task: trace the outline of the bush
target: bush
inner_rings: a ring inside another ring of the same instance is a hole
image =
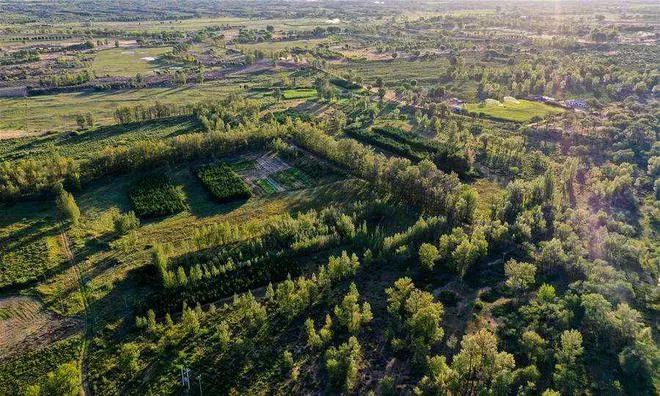
[[[202,167],[197,170],[197,176],[208,191],[218,202],[226,202],[238,199],[246,199],[251,196],[251,192],[249,188],[237,174],[226,164],[221,163]]]
[[[138,216],[143,217],[153,217],[174,214],[187,208],[183,192],[179,191],[165,176],[152,175],[143,178],[137,181],[129,191],[129,197],[133,205]]]
[[[439,299],[444,305],[449,306],[455,306],[459,300],[458,295],[454,292],[450,290],[442,290],[439,295]]]
[[[498,294],[494,289],[490,288],[483,292],[479,295],[479,299],[485,302],[493,302],[497,300],[498,298]]]
[[[115,232],[120,235],[124,235],[130,231],[136,229],[141,225],[139,220],[133,211],[129,211],[129,212],[125,214],[121,214],[115,219],[114,224]]]

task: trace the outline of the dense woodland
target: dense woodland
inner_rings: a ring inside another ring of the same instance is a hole
[[[0,102],[0,395],[285,394],[464,395],[656,395],[660,390],[658,335],[660,182],[658,34],[660,9],[654,2],[433,2],[179,1],[56,1],[29,3],[0,2]]]

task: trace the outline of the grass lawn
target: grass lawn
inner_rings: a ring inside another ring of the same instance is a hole
[[[304,99],[313,98],[317,96],[317,92],[315,88],[304,88],[300,89],[295,89],[285,90],[282,92],[283,98],[288,100],[291,99]]]
[[[171,47],[158,47],[154,48],[116,48],[99,51],[94,60],[93,69],[98,76],[127,76],[132,77],[139,73],[146,74],[157,68],[159,64],[158,58],[165,53],[171,51]]]
[[[566,110],[557,107],[551,106],[543,103],[524,100],[518,100],[519,103],[508,101],[500,102],[499,104],[495,102],[471,104],[465,105],[465,109],[471,112],[478,113],[482,113],[486,115],[516,122],[528,122],[535,117],[543,117],[548,115],[561,113]]]

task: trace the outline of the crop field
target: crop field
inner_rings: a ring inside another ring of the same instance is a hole
[[[660,173],[658,150],[658,6],[650,0],[623,2],[564,0],[557,2],[319,1],[0,0],[0,396],[235,395],[528,395],[660,395],[657,322]]]
[[[143,217],[153,217],[173,214],[183,210],[187,207],[185,200],[185,196],[179,187],[173,185],[167,177],[154,175],[151,175],[137,181],[131,188],[129,192],[129,196],[134,207],[136,214]]]
[[[138,74],[146,74],[160,67],[163,62],[160,58],[163,54],[171,51],[171,47],[141,48],[115,48],[107,50],[99,51],[94,60],[92,67],[97,76],[125,76],[132,77]]]
[[[274,42],[263,43],[237,44],[236,47],[245,50],[276,51],[286,49],[299,48],[313,50],[320,44],[329,43],[330,41],[326,39],[311,39],[309,40],[286,40]]]
[[[282,95],[284,99],[290,100],[295,99],[308,99],[315,98],[317,95],[316,89],[311,88],[309,89],[290,89],[282,91]]]
[[[449,66],[449,61],[443,58],[430,60],[412,60],[402,59],[368,62],[350,62],[339,64],[332,64],[331,67],[339,74],[349,71],[362,77],[367,82],[374,83],[379,76],[386,85],[394,85],[404,81],[415,80],[419,82],[432,83],[438,80],[440,76]]]
[[[484,102],[476,104],[469,104],[465,105],[465,109],[470,112],[482,114],[500,119],[518,122],[528,122],[536,117],[544,117],[548,115],[562,113],[564,109],[543,103],[525,100],[517,100],[518,103],[510,101],[496,102]]]
[[[249,188],[235,172],[227,164],[219,164],[202,167],[196,171],[197,176],[208,191],[218,202],[226,202],[239,199],[245,199],[251,196]]]

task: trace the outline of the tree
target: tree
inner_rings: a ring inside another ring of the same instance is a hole
[[[73,195],[66,191],[64,189],[60,184],[57,189],[56,205],[57,209],[61,216],[70,221],[74,226],[78,225],[80,217],[80,210],[77,205],[73,196]]]
[[[277,102],[280,102],[283,96],[281,89],[279,87],[275,87],[273,91],[273,96]]]
[[[395,380],[392,376],[386,375],[379,382],[380,394],[383,396],[394,396],[398,395],[396,387]]]
[[[334,134],[336,134],[342,131],[346,125],[347,121],[346,116],[344,112],[340,110],[336,110],[332,115],[329,122],[329,131]]]
[[[448,395],[450,390],[450,382],[455,374],[451,368],[446,364],[446,360],[444,356],[429,357],[427,362],[428,372],[420,381],[414,390],[415,395],[424,396]]]
[[[497,337],[486,329],[481,329],[476,333],[464,336],[461,342],[461,350],[453,359],[451,366],[456,375],[452,383],[452,389],[460,394],[473,395],[490,393],[499,394],[507,394],[508,390],[514,379],[515,360],[511,354],[497,351]]]
[[[43,387],[43,394],[47,395],[70,396],[79,396],[81,391],[80,380],[81,373],[76,363],[70,362],[58,366],[56,370],[48,373],[46,381]]]
[[[134,343],[126,343],[121,346],[120,350],[119,359],[119,368],[127,374],[132,375],[138,371],[139,367],[139,361],[140,349],[138,345]]]
[[[393,340],[394,345],[402,345],[413,353],[413,362],[417,365],[422,366],[432,346],[443,338],[444,332],[440,325],[444,311],[443,304],[435,302],[432,294],[416,289],[410,278],[401,278],[395,282],[394,287],[386,289],[386,293],[388,301],[388,311],[393,317],[397,332],[404,340],[398,338]]]
[[[532,330],[528,330],[523,333],[521,339],[521,345],[523,349],[527,355],[530,361],[535,363],[543,361],[546,359],[546,342],[539,334]]]
[[[582,344],[582,336],[578,330],[566,330],[561,335],[561,340],[559,348],[555,353],[555,358],[556,362],[553,375],[554,383],[562,394],[570,395],[577,394],[584,386],[583,367],[580,359],[584,351]]]
[[[317,332],[315,328],[313,319],[309,318],[304,322],[304,328],[306,336],[307,341],[307,345],[313,348],[319,348],[322,344],[322,340],[320,336]]]
[[[186,332],[195,334],[199,332],[200,328],[199,318],[196,312],[190,308],[186,307],[183,309],[182,320],[183,327]]]
[[[358,303],[359,294],[355,283],[351,283],[348,293],[344,296],[341,306],[334,306],[334,312],[339,324],[346,327],[349,333],[355,335],[359,332],[360,328],[371,321],[373,317],[371,312],[371,308],[368,302],[364,302],[361,308]]]
[[[483,227],[476,227],[472,234],[468,236],[461,227],[455,227],[450,234],[445,234],[440,237],[438,252],[438,260],[445,261],[449,267],[453,269],[460,277],[464,277],[469,267],[477,262],[477,260],[486,254],[488,250],[488,243],[486,240]]]
[[[352,335],[347,342],[340,345],[338,348],[332,347],[326,351],[325,359],[331,385],[334,389],[349,392],[354,388],[362,362],[362,354],[361,347],[357,339]]]
[[[505,265],[505,274],[507,278],[506,283],[508,286],[518,293],[521,293],[529,289],[535,283],[536,266],[532,264],[523,262],[519,262],[511,258]]]
[[[294,367],[294,361],[293,356],[291,352],[287,350],[286,349],[283,353],[282,358],[282,368],[283,374],[288,375],[291,373]]]
[[[222,352],[226,351],[230,344],[232,340],[231,333],[228,324],[224,321],[219,324],[217,329],[217,333],[220,349]]]
[[[438,255],[438,249],[432,244],[425,243],[420,246],[419,251],[419,257],[421,266],[424,270],[428,271],[432,271],[434,266],[434,262]]]

